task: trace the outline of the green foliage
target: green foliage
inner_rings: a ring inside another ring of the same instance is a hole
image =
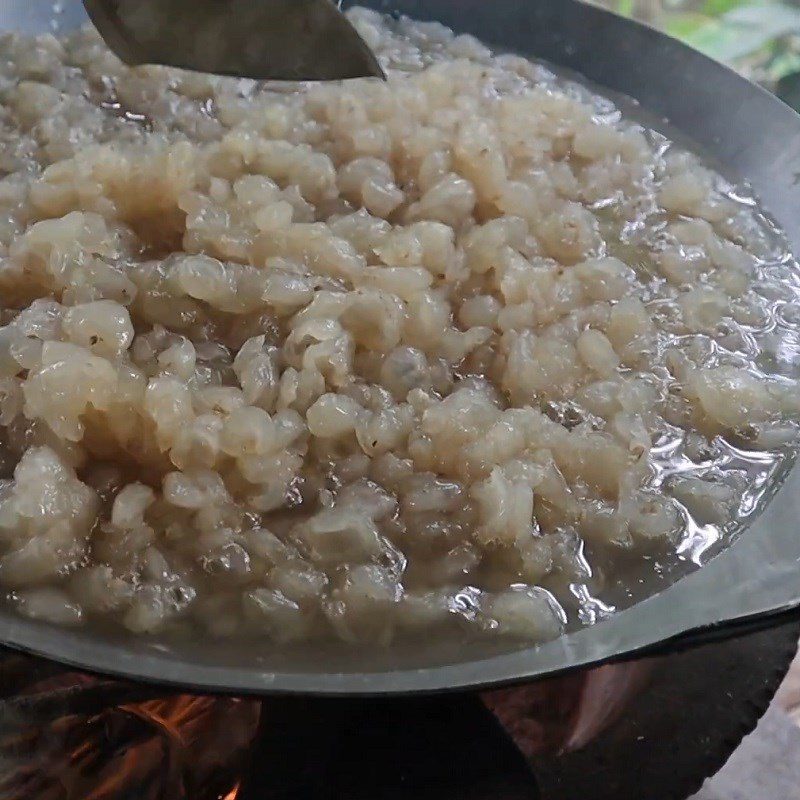
[[[769,77],[776,82],[793,75],[800,76],[800,51],[785,51],[777,54],[768,65],[767,69]]]
[[[736,8],[745,4],[748,0],[706,0],[701,7],[701,13],[707,17],[718,17]]]
[[[701,13],[697,12],[685,12],[669,16],[664,22],[663,26],[667,33],[674,37],[687,41],[696,36],[707,27],[709,21],[708,17]]]
[[[617,12],[631,16],[646,14],[645,19],[708,55],[738,69],[751,78],[759,81],[800,111],[800,0],[659,0],[595,0]]]
[[[778,38],[800,31],[800,9],[779,3],[765,3],[759,4],[739,5],[716,17],[708,17],[702,22],[698,21],[694,30],[687,30],[682,38],[708,55],[722,61],[731,62],[750,56],[769,46]]]

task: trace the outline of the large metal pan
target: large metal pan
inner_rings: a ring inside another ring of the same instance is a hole
[[[793,470],[782,489],[755,523],[708,565],[659,594],[594,627],[580,630],[540,647],[510,649],[510,645],[478,643],[459,646],[427,641],[379,651],[355,651],[337,647],[292,649],[240,647],[208,640],[179,643],[86,631],[69,631],[22,619],[0,608],[0,640],[14,647],[88,670],[203,690],[241,693],[374,694],[439,691],[525,680],[656,649],[670,648],[716,635],[732,635],[746,626],[770,624],[800,607],[800,469]],[[438,20],[458,31],[472,33],[498,49],[526,54],[578,72],[601,88],[634,98],[653,120],[665,120],[734,178],[748,181],[787,234],[795,253],[800,253],[800,118],[780,101],[721,66],[653,30],[573,0],[376,0],[362,3],[387,12],[398,11],[420,19]],[[0,29],[51,30],[51,3],[8,0],[0,8]],[[79,0],[68,0],[57,18],[62,29],[78,24],[84,17]]]

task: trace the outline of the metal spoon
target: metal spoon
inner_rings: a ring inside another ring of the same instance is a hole
[[[344,15],[330,0],[82,0],[90,18],[110,48],[127,64],[159,64],[218,74],[259,79],[296,80],[332,80],[371,76],[385,78],[375,56]]]

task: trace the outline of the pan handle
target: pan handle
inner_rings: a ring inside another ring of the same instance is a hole
[[[239,800],[440,800],[447,797],[462,800],[539,800],[540,796],[529,764],[500,724],[475,694],[452,694],[429,697],[343,699],[286,697],[265,700],[262,707],[261,728],[253,746],[251,768],[240,789]]]

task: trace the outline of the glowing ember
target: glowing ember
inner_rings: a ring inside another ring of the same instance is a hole
[[[143,800],[232,800],[237,796],[239,775],[257,727],[260,709],[259,701],[221,697],[171,696],[125,704],[126,691],[130,697],[159,693],[157,689],[111,682],[71,673],[30,684],[0,706],[0,796],[5,800],[115,800],[123,795]],[[84,703],[89,713],[75,713]],[[103,694],[109,699],[103,708]]]

